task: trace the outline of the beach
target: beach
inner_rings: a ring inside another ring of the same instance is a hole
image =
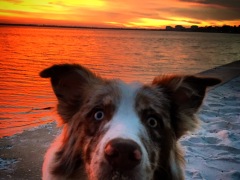
[[[187,179],[222,180],[240,180],[240,76],[223,85],[216,88],[208,93],[208,95],[199,113],[199,117],[201,120],[201,128],[194,134],[184,137],[181,143],[185,149],[186,155],[185,157],[186,161],[186,175]]]
[[[198,114],[201,123],[201,127],[197,131],[182,138],[181,143],[185,151],[186,167],[186,179],[207,180],[215,179],[216,180],[239,180],[240,178],[240,60],[229,64],[200,73],[197,75],[217,77],[223,80],[221,84],[213,88],[208,90],[208,94]],[[41,179],[41,168],[45,151],[56,136],[56,135],[60,133],[60,129],[56,127],[56,123],[50,123],[33,129],[27,130],[22,133],[0,139],[0,179],[4,180],[11,179]]]

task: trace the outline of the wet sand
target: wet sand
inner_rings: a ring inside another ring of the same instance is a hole
[[[58,128],[56,128],[56,123],[50,123],[24,132],[20,134],[17,134],[13,136],[1,138],[0,141],[0,179],[25,179],[23,180],[30,179],[28,180],[35,179],[33,180],[41,179],[41,167],[43,162],[43,158],[46,150],[51,143],[59,132],[60,132]]]

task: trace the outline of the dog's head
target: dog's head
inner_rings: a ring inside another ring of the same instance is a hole
[[[71,176],[81,169],[85,170],[90,180],[126,180],[176,179],[182,179],[182,167],[183,161],[181,153],[178,147],[177,140],[187,132],[195,129],[198,125],[195,115],[203,100],[207,86],[217,85],[221,81],[214,78],[203,78],[192,76],[159,76],[155,78],[151,84],[144,85],[139,83],[127,84],[119,80],[107,80],[97,76],[89,70],[79,65],[73,64],[62,64],[60,65],[55,65],[45,70],[40,73],[41,77],[47,78],[50,77],[53,89],[58,99],[58,112],[65,124],[63,143],[56,155],[56,164],[52,171],[53,173],[67,176]]]

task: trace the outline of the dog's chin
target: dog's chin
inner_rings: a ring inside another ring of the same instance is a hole
[[[104,175],[101,177],[99,177],[99,180],[141,180],[141,179],[136,171],[128,171],[130,172],[123,171],[114,170],[110,171],[106,174],[106,172],[102,174],[104,174],[106,175]]]
[[[116,171],[113,171],[111,176],[110,179],[113,180],[133,180],[137,179],[136,177],[138,176],[134,173],[128,173],[115,170]]]
[[[91,180],[146,180],[147,178],[142,176],[145,176],[142,173],[141,168],[137,167],[131,170],[118,170],[114,169],[111,167],[107,165],[108,166],[101,166],[98,171],[97,175],[95,175],[95,178],[88,178]]]

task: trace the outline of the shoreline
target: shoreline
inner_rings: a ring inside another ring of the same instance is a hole
[[[201,76],[206,76],[218,78],[222,80],[222,82],[218,85],[213,87],[212,89],[216,89],[215,88],[222,85],[226,83],[232,79],[236,77],[240,76],[240,60],[236,61],[220,66],[195,74]]]
[[[41,170],[44,154],[47,149],[60,130],[55,123],[49,123],[11,136],[0,138],[0,179],[4,180],[9,179],[41,179]],[[235,106],[239,108],[240,104],[236,101],[238,97],[237,94],[230,94],[235,92],[237,87],[237,92],[240,92],[240,61],[235,61],[235,62],[199,73],[196,75],[203,76],[207,76],[216,77],[222,79],[222,83],[219,85],[209,90],[210,98],[204,105],[199,115],[200,119],[203,119],[203,126],[207,123],[207,119],[211,119],[214,114],[218,111],[219,107],[224,107],[225,102],[230,102],[230,106],[228,105],[222,115],[223,118],[227,113],[234,114],[240,121],[240,114],[231,109]],[[182,141],[184,146],[188,148],[189,144],[193,143],[191,138],[199,135],[193,134]],[[187,164],[191,163],[195,166],[197,166],[191,156],[192,151],[187,148],[187,159],[186,160]],[[236,152],[231,152],[234,154],[239,150],[239,154],[236,158],[240,161],[240,141],[236,138],[235,146]],[[187,175],[192,177],[195,175],[194,170],[187,166]],[[227,93],[232,95],[230,99],[223,97],[218,103],[218,99],[214,99],[214,97],[220,97]],[[233,174],[229,175],[239,178],[240,176],[240,171],[234,170]],[[217,135],[224,139],[225,136],[224,131],[219,131],[216,135]],[[211,109],[215,110],[210,112],[205,108],[209,106],[210,111]],[[226,128],[215,124],[215,127],[220,128]],[[220,125],[224,120],[218,120]],[[240,129],[237,129],[238,133],[240,137]],[[225,92],[226,88],[230,92]],[[211,137],[215,134],[210,133]],[[207,140],[213,143],[211,139]],[[237,123],[235,127],[239,127]],[[216,139],[217,142],[221,140]],[[213,95],[213,101],[211,99]],[[211,132],[214,129],[210,129]],[[202,133],[200,129],[200,135]],[[190,156],[188,155],[189,150]]]
[[[190,27],[185,27],[181,25],[176,25],[175,27],[167,26],[164,28],[147,28],[141,27],[143,28],[131,27],[111,27],[105,26],[107,27],[101,26],[103,27],[93,26],[81,26],[75,25],[77,26],[71,25],[65,25],[37,24],[28,24],[4,23],[0,23],[0,27],[10,26],[15,27],[31,27],[50,28],[59,28],[78,29],[82,29],[111,30],[130,30],[149,31],[157,31],[176,32],[188,32],[213,33],[217,33],[236,34],[240,34],[240,25],[230,26],[231,25],[215,26],[199,27],[195,25],[194,25]]]
[[[60,131],[57,127],[56,123],[52,122],[29,130],[26,130],[21,133],[10,136],[4,137],[0,139],[0,180],[11,179],[32,179],[34,180],[41,179],[41,169],[45,152],[48,147]]]

